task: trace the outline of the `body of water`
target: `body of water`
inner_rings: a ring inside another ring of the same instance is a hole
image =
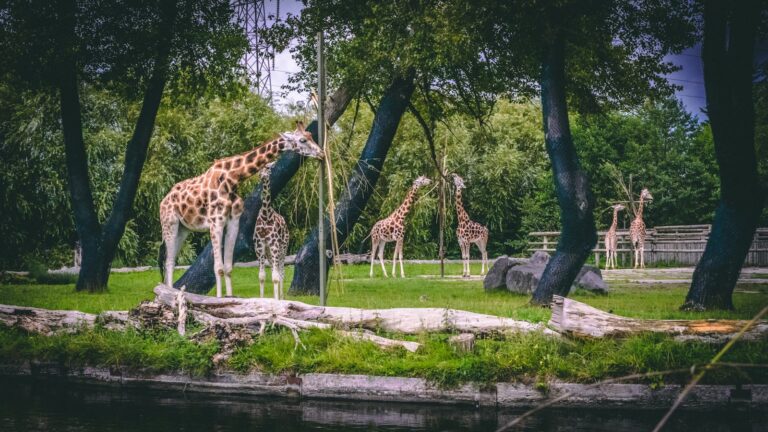
[[[298,400],[281,398],[243,397],[236,398],[176,392],[164,392],[97,385],[70,384],[54,381],[2,377],[0,381],[0,431],[65,431],[94,432],[143,431],[233,432],[262,431],[493,431],[523,412],[499,409],[417,404]],[[553,409],[542,411],[515,430],[538,431],[650,431],[663,415],[664,411],[634,410],[614,410]],[[735,409],[727,411],[679,412],[665,430],[670,431],[768,431],[768,412],[745,409]]]

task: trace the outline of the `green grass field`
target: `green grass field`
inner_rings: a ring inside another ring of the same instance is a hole
[[[348,340],[328,331],[303,332],[301,337],[306,347],[295,349],[290,333],[276,328],[250,346],[239,349],[229,361],[228,368],[239,371],[258,370],[276,373],[330,372],[423,377],[446,386],[468,381],[487,382],[505,380],[539,381],[553,378],[585,382],[632,373],[670,369],[706,363],[721,346],[702,343],[680,343],[661,335],[644,335],[623,339],[582,340],[556,339],[537,334],[503,336],[479,340],[473,353],[456,353],[447,342],[448,334],[425,334],[416,336],[386,335],[391,337],[417,340],[424,345],[416,354],[401,349],[384,350],[372,344]],[[66,365],[122,366],[149,371],[182,371],[193,374],[204,374],[214,369],[210,357],[216,350],[216,343],[197,345],[170,332],[150,333],[133,331],[118,333],[99,329],[52,337],[27,335],[15,330],[1,329],[0,334],[0,362],[14,362],[32,359],[57,362]],[[328,304],[366,308],[415,307],[447,307],[516,318],[536,322],[547,322],[550,314],[548,309],[528,306],[528,297],[504,292],[485,293],[479,280],[427,277],[439,273],[438,265],[408,264],[406,268],[407,279],[384,279],[377,270],[375,278],[369,279],[367,265],[345,266],[341,277],[331,282]],[[696,313],[678,311],[687,290],[687,285],[630,285],[625,283],[611,286],[611,293],[607,297],[577,292],[572,298],[614,313],[638,318],[749,318],[768,303],[768,283],[740,286],[734,296],[737,311]],[[156,272],[113,273],[108,292],[101,294],[75,293],[73,285],[0,285],[0,304],[24,305],[55,309],[74,309],[94,313],[106,310],[126,310],[153,296],[152,290],[161,276]],[[768,341],[737,344],[723,361],[768,365]],[[707,382],[768,382],[768,372],[764,369],[718,370],[708,375]],[[237,267],[233,275],[235,295],[258,296],[258,269]],[[448,275],[460,274],[460,264],[449,264],[445,270]],[[310,303],[317,303],[317,297],[288,297]],[[687,379],[680,375],[668,377],[667,382]],[[292,276],[292,267],[287,267],[287,286]],[[473,266],[472,273],[479,273],[479,266]],[[267,291],[271,295],[271,284],[268,280]]]
[[[366,308],[419,307],[444,307],[510,317],[535,322],[546,322],[549,318],[549,310],[528,306],[529,297],[505,292],[485,293],[480,280],[465,280],[454,277],[461,274],[461,264],[446,264],[446,279],[438,279],[439,266],[435,264],[407,264],[405,269],[407,278],[383,278],[378,267],[373,278],[368,277],[369,265],[352,265],[342,267],[340,279],[335,272],[329,284],[328,305]],[[703,313],[682,312],[678,310],[688,289],[688,285],[633,285],[624,283],[610,286],[612,292],[605,297],[583,292],[574,293],[573,298],[601,309],[632,317],[665,319],[728,318],[749,319],[768,302],[768,280],[765,285],[748,285],[734,294],[735,312],[716,311]],[[141,300],[154,298],[152,291],[161,278],[157,270],[132,273],[115,273],[111,276],[109,290],[102,294],[75,293],[73,285],[0,285],[0,304],[23,305],[54,309],[80,310],[85,312],[96,313],[106,310],[127,310],[137,305]],[[234,294],[241,297],[259,296],[258,268],[236,268],[233,274]],[[318,304],[318,297],[288,295],[289,299]],[[293,267],[286,267],[286,291],[292,277]],[[268,274],[265,295],[272,296],[272,285]],[[472,267],[473,274],[479,274],[479,264]]]

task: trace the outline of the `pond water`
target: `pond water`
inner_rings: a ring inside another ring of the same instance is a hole
[[[492,431],[514,418],[520,411],[412,404],[298,400],[254,397],[228,398],[90,385],[74,384],[0,377],[0,431],[60,431],[99,432],[136,431],[202,431],[279,431],[283,432],[302,431]],[[665,412],[661,411],[596,410],[544,410],[515,431],[650,431]],[[718,412],[681,412],[674,417],[665,431],[768,431],[768,412],[752,410],[730,410]]]

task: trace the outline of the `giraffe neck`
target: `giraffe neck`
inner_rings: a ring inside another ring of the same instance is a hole
[[[262,145],[242,154],[234,156],[224,160],[232,163],[229,168],[230,172],[229,177],[242,181],[256,174],[268,163],[275,159],[278,155],[285,147],[285,143],[283,138],[278,138]],[[227,165],[224,165],[225,169]]]
[[[463,206],[462,199],[462,193],[460,188],[456,188],[455,197],[455,202],[458,219],[459,223],[465,223],[470,220],[468,215]]]
[[[609,229],[610,231],[614,231],[617,229],[618,219],[617,215],[619,210],[616,208],[614,208],[613,215],[613,220],[611,225]]]
[[[271,191],[270,184],[271,170],[269,173],[261,178],[262,188],[261,197],[262,201],[261,208],[264,209],[271,209]]]
[[[636,219],[642,220],[643,219],[643,215],[644,199],[642,195],[640,197],[638,209],[636,217]]]
[[[395,220],[401,223],[409,212],[415,196],[417,190],[417,186],[412,186],[408,192],[404,200],[394,214],[395,216]]]

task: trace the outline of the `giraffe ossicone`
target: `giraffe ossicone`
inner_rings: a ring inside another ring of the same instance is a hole
[[[431,183],[430,179],[424,176],[420,176],[414,181],[401,205],[392,213],[386,218],[379,221],[372,227],[370,235],[372,247],[371,252],[371,265],[369,277],[373,277],[373,271],[375,258],[377,251],[384,277],[388,277],[384,262],[384,251],[386,243],[392,242],[396,242],[392,263],[392,274],[395,278],[396,263],[399,258],[401,277],[405,277],[403,265],[403,244],[405,231],[404,220],[411,208],[418,189]]]
[[[234,247],[239,227],[239,220],[244,210],[244,202],[236,193],[237,186],[244,180],[256,174],[268,163],[278,157],[281,152],[290,151],[316,159],[323,159],[323,150],[313,141],[311,133],[305,130],[303,123],[297,122],[296,130],[282,133],[278,137],[247,152],[218,160],[203,174],[177,183],[160,203],[160,217],[165,255],[160,265],[165,285],[173,287],[173,271],[176,257],[188,233],[192,231],[199,232],[209,231],[213,250],[217,297],[222,297],[222,278],[226,286],[226,296],[232,296],[231,274],[233,266]]]
[[[634,251],[634,268],[645,268],[644,261],[644,248],[646,236],[646,226],[643,219],[644,202],[653,200],[653,197],[647,188],[643,188],[640,195],[638,209],[634,219],[630,226],[630,238]]]
[[[253,236],[254,247],[259,266],[260,297],[264,298],[264,287],[266,276],[265,263],[269,259],[271,268],[274,296],[276,300],[284,297],[284,264],[289,242],[289,231],[284,218],[274,210],[271,203],[270,176],[274,162],[269,162],[260,172],[262,187],[262,204],[256,220]]]
[[[605,235],[605,240],[606,260],[605,269],[616,268],[616,260],[618,245],[617,229],[618,221],[618,212],[624,210],[625,206],[621,204],[612,205],[613,215],[612,223]]]
[[[455,189],[455,204],[458,218],[457,237],[461,251],[463,263],[463,277],[470,277],[470,266],[469,262],[471,245],[476,244],[481,253],[481,275],[484,275],[488,268],[487,245],[489,234],[489,230],[484,226],[470,219],[463,206],[462,197],[462,189],[466,188],[464,181],[458,174],[452,173]]]

